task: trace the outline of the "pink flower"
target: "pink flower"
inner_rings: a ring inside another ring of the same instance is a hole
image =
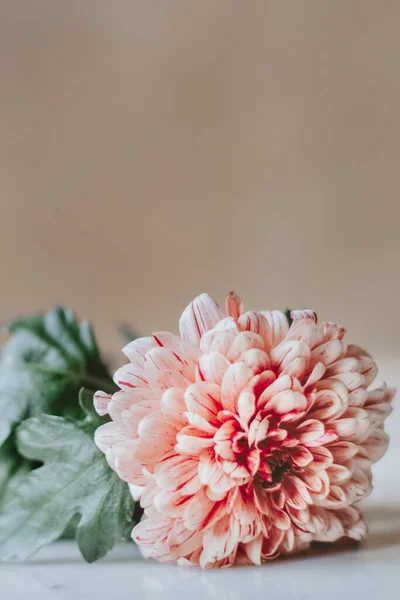
[[[320,323],[312,310],[293,311],[291,327],[283,312],[244,312],[239,297],[231,292],[226,303],[227,317],[207,294],[200,295],[185,309],[180,320],[180,336],[164,331],[136,340],[123,349],[130,362],[114,374],[120,390],[112,396],[99,392],[95,395],[95,406],[100,414],[108,413],[112,420],[96,431],[96,443],[105,454],[110,465],[129,485],[135,498],[140,499],[145,515],[132,534],[144,556],[170,562],[199,564],[204,568],[230,565],[236,562],[257,564],[280,555],[303,550],[313,541],[334,541],[344,536],[359,540],[366,534],[366,525],[356,504],[371,492],[371,464],[381,458],[389,443],[382,424],[390,412],[394,390],[384,387],[368,390],[378,371],[369,354],[357,346],[347,346],[343,339],[346,330],[332,323]]]

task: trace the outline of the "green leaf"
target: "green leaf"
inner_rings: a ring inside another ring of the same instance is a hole
[[[109,467],[103,455],[96,447],[92,438],[74,424],[61,417],[42,415],[41,417],[28,419],[18,428],[16,437],[19,452],[29,460],[42,461],[44,465],[19,478],[18,485],[10,484],[0,516],[0,559],[25,559],[41,547],[59,538],[76,515],[80,516],[76,531],[76,537],[80,550],[87,561],[92,562],[103,556],[113,547],[115,540],[122,539],[133,524],[132,520],[134,505],[127,486]]]
[[[16,467],[18,460],[15,450],[12,443],[10,438],[4,445],[0,447],[0,500]]]
[[[22,475],[31,470],[34,465],[31,461],[29,461],[18,455],[16,450],[13,436],[10,436],[2,446],[0,446],[0,511],[5,496],[7,494],[10,482],[16,482]]]
[[[2,349],[0,360],[0,444],[7,438],[12,430],[23,418],[48,413],[78,418],[80,410],[77,401],[79,389],[83,386],[112,392],[116,389],[105,365],[101,360],[91,325],[87,322],[79,324],[71,310],[57,306],[46,314],[29,315],[15,320],[7,326],[12,336]]]

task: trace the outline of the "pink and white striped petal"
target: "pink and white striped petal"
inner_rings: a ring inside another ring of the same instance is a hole
[[[260,311],[261,313],[266,319],[269,325],[269,329],[268,334],[266,340],[266,347],[267,353],[271,349],[277,346],[284,338],[288,331],[289,327],[288,321],[285,314],[277,309],[273,311]]]
[[[109,403],[112,397],[111,395],[101,391],[97,391],[94,395],[93,401],[94,407],[96,411],[99,416],[105,416],[108,412],[108,407]]]
[[[230,361],[221,353],[214,351],[202,355],[197,365],[196,380],[199,381],[205,381],[214,383],[220,385],[223,377],[226,371],[230,365]]]
[[[251,368],[242,362],[236,362],[227,369],[223,377],[221,387],[221,403],[223,408],[229,411],[234,412],[236,409],[236,404],[238,396],[252,378],[254,374]]]
[[[148,387],[148,383],[142,371],[136,373],[134,366],[129,363],[123,366],[116,371],[113,378],[114,382],[122,389],[128,391],[138,387],[143,388]]]
[[[147,353],[152,347],[152,341],[151,337],[142,337],[135,340],[126,345],[122,350],[137,372],[142,372],[144,368],[144,360]]]
[[[213,328],[225,316],[215,301],[211,297],[206,294],[201,294],[190,303],[183,312],[179,322],[179,329],[182,338],[195,345],[198,345],[203,334]]]

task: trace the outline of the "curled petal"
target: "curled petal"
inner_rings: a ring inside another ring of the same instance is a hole
[[[188,411],[197,413],[212,424],[217,424],[217,416],[221,408],[220,397],[220,388],[216,384],[209,382],[199,382],[189,386],[184,393],[185,402]]]
[[[93,401],[94,407],[98,415],[103,416],[108,414],[108,406],[112,396],[101,391],[97,391],[94,395]]]
[[[189,424],[193,426],[196,429],[202,432],[211,434],[213,435],[217,430],[216,426],[212,425],[208,420],[198,414],[194,412],[185,412],[185,416]]]
[[[199,344],[201,338],[204,333],[212,329],[220,320],[224,318],[224,314],[214,300],[206,294],[201,294],[190,303],[183,312],[179,322],[179,327],[182,338],[193,344]]]
[[[369,459],[374,463],[381,459],[385,453],[388,447],[389,441],[389,437],[383,429],[377,428],[371,433],[363,443],[363,448],[367,451]]]
[[[359,361],[354,358],[349,357],[343,358],[338,360],[330,365],[329,366],[326,371],[326,376],[329,377],[343,373],[352,372],[357,372],[359,368]]]
[[[179,372],[190,380],[194,381],[195,365],[194,361],[184,354],[165,347],[154,347],[147,353],[145,361],[145,372],[148,380],[158,372],[156,371],[170,370]]]
[[[281,544],[286,532],[276,527],[273,527],[267,531],[264,528],[264,536],[262,546],[262,559],[265,560],[271,559],[275,557],[279,554],[279,548]]]
[[[332,339],[318,346],[312,350],[311,355],[311,363],[314,364],[318,362],[322,362],[326,366],[330,365],[336,361],[344,355],[346,347],[343,342],[338,339]]]
[[[262,546],[263,542],[263,537],[260,533],[256,538],[251,541],[242,545],[246,555],[252,564],[261,565],[262,560],[261,553]]]
[[[350,393],[356,389],[361,386],[365,386],[365,380],[363,375],[359,373],[353,372],[347,372],[345,373],[340,373],[333,376],[333,378],[339,381],[345,385]]]
[[[172,520],[167,518],[162,520],[156,521],[146,518],[133,528],[131,536],[133,540],[140,546],[143,556],[147,558],[151,557],[162,560],[164,554],[156,551],[157,543],[161,540],[167,541],[172,524]]]
[[[138,434],[142,441],[138,446],[137,452],[145,466],[151,471],[156,463],[156,462],[172,450],[176,440],[177,429],[173,422],[169,421],[160,411],[155,411],[144,418],[140,421],[138,429]]]
[[[297,379],[289,375],[284,374],[276,378],[272,371],[268,371],[253,379],[251,383],[254,390],[255,394],[259,399],[258,404],[259,409],[272,399],[276,395],[285,390],[302,391],[302,388]]]
[[[158,487],[166,491],[181,489],[191,480],[197,476],[198,468],[198,461],[192,458],[173,453],[160,460],[154,470],[154,479]]]
[[[163,347],[168,348],[181,357],[185,356],[192,361],[196,362],[201,357],[200,349],[195,345],[189,343],[179,336],[169,332],[161,331],[153,333],[151,340],[151,348]]]
[[[343,440],[347,440],[359,443],[367,437],[370,426],[370,422],[368,412],[359,408],[349,408],[343,416],[343,417],[329,423],[329,428],[337,433],[338,436]]]
[[[296,411],[300,412],[305,410],[307,406],[307,401],[304,395],[300,392],[289,390],[278,392],[264,407],[265,412],[271,412],[280,415],[284,415]]]
[[[117,370],[114,375],[113,380],[121,389],[129,391],[130,390],[139,387],[143,388],[148,386],[147,380],[145,377],[143,372],[135,372],[133,365],[127,364]]]
[[[124,442],[110,447],[106,452],[106,459],[110,466],[118,475],[122,480],[135,485],[139,485],[143,486],[147,482],[147,478],[143,474],[143,469],[140,461],[132,460],[136,455],[137,447],[135,440],[127,440]]]
[[[231,291],[228,296],[226,300],[225,306],[226,310],[226,314],[231,317],[236,321],[238,320],[243,311],[243,302],[241,298],[233,291]]]
[[[306,381],[304,385],[304,389],[310,388],[316,384],[324,375],[325,371],[325,366],[321,363],[316,363],[313,368]]]
[[[346,332],[346,331],[343,327],[331,322],[328,322],[324,323],[324,336],[323,340],[324,342],[328,341],[332,339],[337,339],[341,340],[344,336]]]
[[[246,331],[253,332],[261,337],[262,341],[262,345],[261,349],[264,349],[264,345],[269,348],[268,344],[270,336],[270,325],[268,321],[264,315],[260,312],[248,311],[240,316],[238,323],[239,327],[242,331]]]
[[[186,529],[180,520],[175,520],[168,537],[168,541],[171,557],[175,560],[182,556],[187,556],[197,552],[201,544],[201,532],[194,532]]]
[[[333,511],[329,511],[323,508],[315,507],[312,512],[314,522],[316,525],[317,532],[314,538],[316,541],[327,542],[333,542],[341,538],[344,534],[344,529],[342,521]]]
[[[198,468],[200,482],[204,485],[209,487],[213,492],[224,495],[237,484],[230,479],[229,479],[221,468],[219,463],[214,460],[204,460],[199,463]]]
[[[117,424],[113,422],[110,422],[100,426],[95,433],[95,442],[99,449],[104,452],[110,447],[114,446],[114,445],[125,441],[129,439],[129,436],[127,432]]]
[[[187,426],[180,431],[176,436],[177,443],[175,446],[175,451],[181,454],[192,456],[201,455],[205,449],[212,447],[214,444],[212,433],[205,432],[195,427]]]
[[[292,310],[290,313],[291,319],[292,317],[293,322],[309,322],[318,323],[318,319],[317,315],[314,311],[307,309],[302,309],[298,310]]]
[[[263,350],[264,345],[262,337],[256,333],[249,331],[241,331],[235,338],[229,350],[227,357],[230,361],[234,361],[238,360],[243,353],[249,350],[254,349]]]
[[[221,386],[221,402],[224,409],[234,412],[236,407],[236,402],[239,394],[244,388],[253,376],[253,372],[252,369],[242,362],[238,362],[231,365],[224,374]]]
[[[116,422],[122,424],[122,413],[127,410],[136,403],[149,402],[153,403],[154,408],[157,408],[156,398],[153,392],[150,388],[135,388],[128,391],[121,390],[113,395],[108,405],[108,411],[111,418]]]
[[[144,365],[144,360],[147,353],[152,347],[152,341],[151,337],[142,337],[135,340],[126,345],[122,350],[122,351],[126,356],[133,366],[137,368],[138,372],[143,371]]]
[[[175,388],[173,387],[166,390],[162,395],[160,404],[162,413],[167,417],[181,423],[184,422],[184,413],[186,410],[186,405],[184,397],[184,391],[180,388]]]
[[[346,410],[348,403],[348,392],[346,387],[339,381],[332,379],[328,379],[326,380],[321,380],[315,384],[315,392],[312,397],[313,401],[312,406],[308,414],[309,417],[324,421],[339,417]]]
[[[319,472],[321,469],[325,469],[330,466],[333,462],[333,457],[331,451],[327,447],[321,446],[314,446],[316,447],[311,447],[311,451],[313,455],[313,462],[309,466],[310,469],[314,470]]]
[[[341,464],[350,459],[357,454],[359,447],[355,444],[351,442],[341,440],[334,443],[329,446],[329,449],[332,455],[335,462]]]
[[[130,436],[135,438],[138,434],[138,429],[140,421],[149,414],[153,411],[154,407],[152,399],[136,403],[132,405],[126,410],[124,410],[121,414],[122,421],[125,429]]]
[[[256,401],[254,393],[250,390],[243,390],[239,395],[237,405],[238,413],[241,420],[246,426],[255,412]]]
[[[286,503],[298,510],[305,509],[307,505],[312,503],[312,499],[306,486],[302,480],[295,476],[290,475],[285,477],[282,485],[284,490]]]
[[[372,358],[368,356],[364,356],[359,359],[359,369],[361,374],[364,378],[364,384],[366,388],[373,382],[376,377],[378,370],[376,363],[372,359]]]
[[[236,330],[236,332],[219,330],[216,328],[203,335],[201,342],[201,350],[204,354],[213,352],[217,352],[227,357],[230,349],[238,333]]]
[[[316,314],[311,311],[292,311],[291,316],[293,322],[284,340],[299,340],[304,342],[311,348],[321,343],[323,338],[323,326],[318,323]]]
[[[255,375],[259,374],[270,369],[271,363],[268,355],[264,351],[257,349],[250,349],[245,352],[241,355],[240,360],[250,367]]]
[[[363,387],[359,387],[349,393],[349,397],[348,402],[349,407],[363,407],[367,399],[368,395],[368,394],[367,390]]]
[[[265,317],[268,322],[269,326],[268,334],[266,340],[266,350],[272,349],[280,343],[284,338],[288,330],[289,326],[288,321],[284,313],[275,309],[274,311],[260,311],[263,316]]]
[[[203,550],[200,559],[200,566],[206,568],[214,565],[216,561],[219,561],[227,557],[237,549],[239,534],[239,525],[236,519],[231,519],[227,516],[221,519],[212,527],[206,530],[203,537]]]
[[[351,476],[351,472],[346,466],[337,464],[333,464],[327,469],[327,473],[331,484],[341,484],[348,480]]]
[[[323,436],[325,432],[325,428],[323,423],[315,419],[308,419],[302,423],[296,428],[296,432],[295,434],[300,443],[307,445],[311,442],[313,442],[317,440]]]
[[[340,509],[335,513],[340,520],[343,525],[345,534],[346,535],[358,541],[364,539],[367,533],[367,527],[359,509],[354,507],[348,507]]]
[[[287,374],[297,378],[303,375],[308,368],[310,363],[310,348],[303,342],[298,340],[283,341],[271,351],[271,357],[272,365]]]
[[[304,446],[299,445],[291,449],[289,453],[291,459],[296,466],[301,468],[305,467],[311,463],[314,459],[312,452]]]
[[[230,364],[229,360],[221,353],[215,351],[202,355],[198,363],[197,370],[197,380],[211,382],[220,385],[224,375]]]

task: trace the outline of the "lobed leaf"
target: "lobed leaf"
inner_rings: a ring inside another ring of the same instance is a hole
[[[97,449],[92,438],[75,424],[57,416],[43,415],[26,420],[19,426],[16,437],[18,450],[26,459],[43,462],[42,466],[19,478],[17,485],[11,484],[6,492],[0,516],[0,559],[25,559],[41,547],[59,538],[75,516],[79,519],[76,531],[76,539],[83,555],[90,563],[103,556],[111,549],[117,539],[125,537],[127,528],[132,528],[134,504],[128,488],[109,467],[102,453]]]

